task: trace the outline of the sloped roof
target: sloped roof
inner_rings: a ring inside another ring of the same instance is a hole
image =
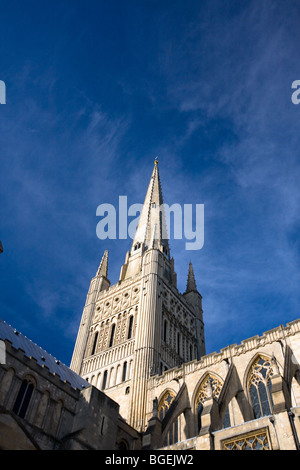
[[[50,373],[57,374],[62,381],[70,382],[71,387],[76,388],[81,390],[90,386],[88,382],[46,351],[4,321],[0,319],[0,339],[4,341],[7,340],[11,342],[14,348],[23,350],[26,356],[34,358],[40,366],[45,366],[49,369]]]

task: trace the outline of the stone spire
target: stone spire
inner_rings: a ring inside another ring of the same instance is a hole
[[[100,292],[109,288],[110,286],[110,282],[107,277],[108,273],[108,253],[107,249],[104,253],[95,277],[91,281],[82,315],[80,324],[74,349],[70,366],[70,368],[78,374],[80,374],[89,335],[90,328],[94,313],[97,300]]]
[[[158,165],[158,160],[155,158],[154,167],[146,194],[138,225],[133,242],[132,247],[142,244],[147,247],[153,246],[151,247],[163,248],[169,253],[168,237],[163,204],[163,199],[159,174]]]
[[[97,272],[97,276],[103,276],[106,278],[107,278],[108,272],[108,251],[107,249],[104,253],[104,254],[101,261]]]
[[[187,282],[186,293],[194,291],[197,291],[197,288],[193,269],[192,262],[189,263],[188,277]]]

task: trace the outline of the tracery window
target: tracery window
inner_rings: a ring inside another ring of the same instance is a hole
[[[195,402],[196,406],[198,425],[198,433],[201,429],[201,417],[203,409],[203,404],[206,399],[211,395],[216,399],[218,399],[222,388],[222,383],[217,377],[208,375],[202,382],[198,390]]]
[[[172,404],[175,398],[175,393],[171,391],[167,391],[163,396],[161,400],[160,401],[158,409],[158,415],[161,421],[164,419]],[[171,425],[167,434],[164,441],[164,446],[166,446],[177,443],[178,441],[178,418],[176,418]]]
[[[175,393],[171,391],[167,391],[163,396],[161,400],[160,401],[158,409],[158,415],[161,421],[163,420],[167,413],[171,405],[175,398]]]
[[[18,394],[13,408],[13,412],[21,418],[24,418],[29,405],[30,400],[34,389],[34,385],[32,381],[30,379],[26,380],[27,379],[23,380]]]
[[[273,407],[271,388],[271,380],[270,380],[273,375],[273,371],[270,359],[262,357],[258,357],[251,367],[248,379],[248,388],[255,418],[259,418],[270,414]]]
[[[266,428],[264,429],[238,436],[233,439],[229,439],[223,442],[223,450],[270,450],[271,448]]]

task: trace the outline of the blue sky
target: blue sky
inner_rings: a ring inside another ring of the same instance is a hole
[[[49,352],[69,364],[87,291],[105,249],[109,249],[109,277],[112,284],[116,282],[131,240],[99,240],[96,235],[96,207],[103,203],[117,204],[119,195],[128,195],[128,203],[142,203],[153,167],[154,157],[158,156],[164,201],[169,204],[205,204],[205,244],[200,251],[186,251],[184,240],[170,240],[180,292],[185,289],[189,260],[193,262],[198,288],[202,295],[208,353],[299,318],[299,138],[300,106],[291,103],[292,81],[300,79],[300,4],[295,0],[220,1],[182,0],[99,0],[19,1],[5,2],[0,0],[0,79],[6,82],[6,105],[0,105],[0,237],[5,251],[0,256],[0,316]]]

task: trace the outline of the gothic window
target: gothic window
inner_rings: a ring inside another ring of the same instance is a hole
[[[29,405],[29,404],[34,388],[32,381],[28,380],[23,380],[13,408],[13,412],[21,418],[24,418]]]
[[[167,391],[163,396],[161,400],[160,401],[158,409],[158,415],[161,421],[164,419],[172,404],[175,398],[175,393],[170,391]],[[164,446],[170,445],[175,443],[178,442],[178,416],[173,422],[171,425],[167,434],[164,441]]]
[[[236,438],[231,438],[223,442],[223,450],[270,450],[271,448],[269,441],[268,434],[266,429],[260,430],[249,433],[235,437]]]
[[[91,355],[95,354],[96,347],[97,345],[98,335],[98,331],[97,331],[94,336],[93,344],[92,348]]]
[[[110,347],[112,347],[114,339],[115,330],[116,326],[115,323],[112,325],[111,332],[109,346]]]
[[[213,376],[207,376],[201,383],[197,393],[195,402],[196,408],[198,427],[198,433],[201,429],[201,417],[203,409],[203,405],[206,399],[211,395],[217,400],[219,397],[222,387],[222,383],[217,377]]]
[[[171,391],[167,391],[163,396],[160,402],[158,409],[158,415],[161,421],[163,420],[167,413],[171,405],[175,398],[175,393]]]
[[[128,334],[127,338],[130,339],[131,339],[132,335],[133,327],[133,318],[134,318],[132,314],[129,319]]]
[[[271,389],[271,379],[273,372],[270,360],[262,357],[258,357],[251,367],[248,379],[248,388],[255,418],[259,418],[270,414],[273,407]]]

